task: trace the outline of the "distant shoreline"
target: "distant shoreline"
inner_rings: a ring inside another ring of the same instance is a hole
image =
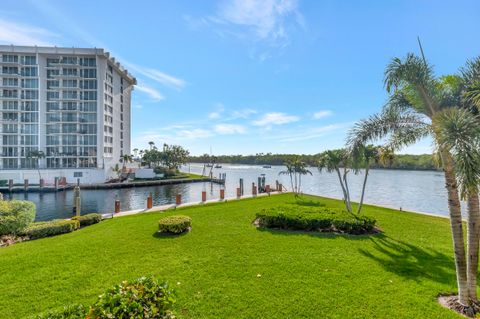
[[[385,170],[408,171],[432,171],[441,172],[444,171],[440,168],[431,168],[409,167],[378,167],[372,166],[371,169],[374,170]],[[284,166],[283,164],[273,163],[254,163],[238,162],[234,163],[228,162],[216,162],[216,164],[223,165],[242,165],[261,166],[265,165],[278,166]],[[197,164],[202,165],[206,163],[202,162],[194,161],[189,161],[187,165],[190,164]],[[310,165],[307,166],[311,167],[315,167],[315,165],[308,164]]]
[[[203,164],[208,163],[251,165],[282,165],[289,160],[298,157],[309,166],[314,167],[318,161],[321,154],[282,154],[261,153],[253,155],[223,155],[213,156],[206,154],[199,156],[190,156],[188,162]],[[373,164],[372,168],[395,170],[437,171],[442,171],[437,168],[433,155],[429,154],[414,155],[406,154],[394,155],[393,162],[387,167]]]

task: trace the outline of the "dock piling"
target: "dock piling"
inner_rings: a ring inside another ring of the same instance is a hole
[[[224,200],[225,198],[225,189],[220,189],[220,200]]]
[[[115,212],[116,214],[120,213],[120,199],[119,201],[118,196],[117,194],[115,201]]]
[[[151,192],[150,192],[147,198],[147,209],[151,209],[153,206],[153,197]]]
[[[202,202],[206,202],[206,196],[207,198],[206,194],[207,195],[206,192],[207,191],[202,191]]]
[[[29,180],[27,179],[25,179],[24,182],[24,190],[27,191],[28,191],[29,184]]]
[[[180,205],[181,203],[181,194],[176,194],[176,205]]]

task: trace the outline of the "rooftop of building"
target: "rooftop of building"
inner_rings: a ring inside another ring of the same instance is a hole
[[[102,48],[87,48],[65,47],[59,47],[55,46],[51,47],[43,46],[29,46],[7,45],[0,45],[0,52],[11,53],[23,54],[27,53],[32,54],[32,53],[47,54],[70,55],[95,55],[106,58],[113,67],[122,75],[134,85],[138,84],[137,83],[136,78],[125,69],[110,53]]]

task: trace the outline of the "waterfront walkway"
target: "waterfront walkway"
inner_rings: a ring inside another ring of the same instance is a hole
[[[206,205],[204,204],[214,203],[225,202],[257,197],[262,197],[281,194],[290,193],[288,192],[283,192],[273,191],[269,193],[261,193],[254,196],[252,195],[244,195],[240,197],[230,197],[223,200],[218,199],[218,198],[205,201],[205,202],[200,201],[196,202],[191,202],[183,203],[179,205],[173,204],[169,204],[157,206],[154,206],[150,209],[140,209],[120,212],[118,213],[110,213],[102,214],[103,218],[104,219],[120,217],[139,214],[142,213],[154,212],[163,211],[170,209],[200,205]]]

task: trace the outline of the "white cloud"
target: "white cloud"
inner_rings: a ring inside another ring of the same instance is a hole
[[[322,110],[313,114],[313,117],[316,119],[320,119],[328,117],[333,115],[333,112],[330,110]]]
[[[285,114],[286,113],[275,112],[271,112],[273,113],[268,113],[266,114],[262,117],[257,120],[253,121],[252,124],[257,126],[261,126],[278,125],[285,124],[298,121],[300,119],[298,116]]]
[[[132,108],[141,109],[144,107],[140,104],[136,104],[132,106],[134,107]]]
[[[212,134],[209,130],[197,128],[196,129],[186,130],[182,130],[178,132],[177,137],[181,139],[191,139],[206,138],[212,136]]]
[[[296,24],[303,26],[304,23],[303,18],[299,12],[296,0],[226,0],[219,7],[217,20],[229,24],[246,27],[252,30],[257,39],[274,41],[275,42],[279,40],[283,41],[288,38],[287,31],[287,19],[293,17]]]
[[[185,125],[181,125],[173,124],[175,125],[166,126],[151,130],[144,131],[133,137],[133,144],[139,148],[143,148],[147,145],[149,141],[153,141],[157,144],[169,143],[170,144],[178,144],[182,145],[199,139],[209,138],[214,134],[209,130],[201,128],[197,128]]]
[[[124,60],[123,64],[129,68],[142,75],[151,79],[160,84],[180,90],[184,88],[186,84],[184,80],[163,72],[157,69],[140,66]]]
[[[223,104],[221,103],[217,103],[217,110],[208,114],[208,118],[211,119],[216,119],[220,118],[222,114],[225,110],[225,108]]]
[[[231,117],[229,118],[232,119],[246,119],[252,115],[257,113],[257,111],[253,109],[241,109],[243,110],[238,110],[233,112]]]
[[[329,133],[341,130],[344,130],[351,126],[352,123],[339,123],[337,124],[333,124],[320,127],[316,127],[304,129],[299,133],[294,133],[282,136],[277,136],[280,142],[290,142],[306,140],[313,139],[325,136]]]
[[[208,114],[208,118],[212,119],[216,119],[220,118],[221,114],[220,112],[216,111],[214,112],[212,112]]]
[[[8,21],[0,18],[0,42],[4,44],[27,45],[52,46],[52,39],[53,39],[59,36],[47,30],[46,29],[34,26]]]
[[[242,134],[246,133],[246,127],[242,125],[234,124],[217,124],[219,125],[215,125],[214,130],[216,133],[223,135]]]
[[[147,94],[150,98],[157,102],[163,100],[164,100],[164,96],[157,90],[147,85],[143,84],[138,84],[137,86],[136,84],[136,89]]]

